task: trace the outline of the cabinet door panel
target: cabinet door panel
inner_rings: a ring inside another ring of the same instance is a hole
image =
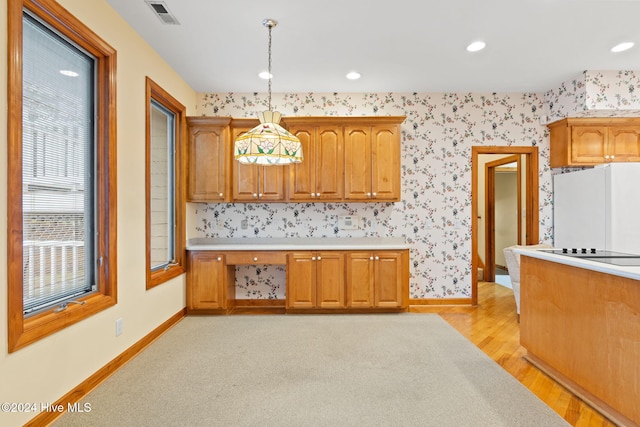
[[[371,195],[371,151],[370,128],[352,127],[345,127],[344,155],[345,157],[345,198],[352,200],[363,200],[370,199]]]
[[[188,296],[187,301],[189,309],[219,309],[226,308],[225,281],[225,266],[223,254],[203,252],[191,254],[188,283]]]
[[[609,152],[611,161],[628,162],[640,162],[640,127],[611,127],[609,130]]]
[[[343,199],[344,189],[344,174],[343,133],[341,127],[322,127],[317,129],[316,136],[316,160],[315,165],[316,183],[315,190],[317,194],[316,198],[327,200],[338,201]]]
[[[372,259],[373,255],[367,252],[351,252],[347,254],[347,263],[346,267],[347,273],[347,307],[373,307],[374,303],[374,289],[373,285],[374,273],[374,264]]]
[[[315,307],[316,295],[316,261],[312,259],[311,253],[294,253],[289,254],[287,268],[287,291],[286,300],[288,308],[311,308]]]
[[[284,179],[285,173],[284,175],[285,168],[288,172],[288,165],[280,165],[276,166],[259,166],[259,201],[281,201],[285,200]]]
[[[252,164],[243,164],[232,158],[232,184],[233,200],[248,201],[253,201],[257,199],[258,187],[258,180],[259,166]],[[232,134],[232,139],[231,146],[233,146],[233,142],[241,135],[252,128],[234,128]]]
[[[402,306],[402,295],[403,269],[402,254],[397,252],[381,252],[376,255],[375,272],[375,307],[398,307]]]
[[[289,131],[299,139],[302,145],[303,153],[303,162],[290,165],[289,186],[289,200],[311,200],[316,187],[315,176],[316,165],[315,158],[315,133],[313,129],[292,127]]]
[[[400,200],[400,181],[401,177],[400,168],[400,161],[399,126],[374,126],[372,130],[372,198],[384,200]]]
[[[581,164],[596,164],[605,162],[607,135],[607,127],[601,126],[573,126],[572,130],[571,153],[571,162]]]
[[[195,125],[190,127],[188,183],[188,192],[187,197],[189,201],[215,201],[224,200],[228,196],[226,189],[226,177],[227,173],[226,162],[226,145],[229,138],[228,127],[199,126]]]
[[[337,252],[322,252],[318,254],[316,263],[317,267],[317,306],[321,308],[345,308],[345,288],[344,279],[345,275],[344,262],[344,254]]]
[[[257,200],[258,188],[258,177],[259,167],[253,164],[242,164],[234,160],[233,169],[233,200],[252,201]]]

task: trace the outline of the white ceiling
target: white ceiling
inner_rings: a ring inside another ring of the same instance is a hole
[[[180,25],[164,25],[143,0],[106,0],[197,92],[267,92],[267,82],[256,75],[267,68],[267,30],[261,23],[268,17],[279,22],[273,30],[272,92],[540,92],[555,88],[562,82],[578,76],[585,70],[640,70],[640,0],[352,0],[163,0]],[[636,47],[614,55],[609,48],[622,41],[635,41]],[[465,49],[469,43],[479,39],[488,43],[484,51],[469,53]],[[360,72],[363,78],[356,81],[347,80],[344,75],[353,70]]]

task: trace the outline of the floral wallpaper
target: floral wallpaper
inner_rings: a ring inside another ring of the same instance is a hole
[[[543,111],[543,95],[535,93],[285,93],[272,95],[272,106],[286,116],[356,116],[403,115],[407,117],[402,126],[402,201],[395,203],[233,203],[189,204],[189,237],[348,237],[385,236],[404,237],[410,246],[410,297],[415,299],[426,298],[471,298],[471,146],[538,146],[540,154],[540,239],[551,243],[552,235],[551,176],[547,128],[540,122]],[[236,273],[236,297],[249,299],[284,298],[284,268],[271,266],[238,266]],[[254,117],[257,112],[267,109],[267,94],[249,93],[201,93],[199,97],[197,109],[199,115],[214,116]],[[356,230],[340,230],[337,225],[338,215],[358,215],[361,226]],[[242,228],[242,219],[247,219],[247,229]]]
[[[558,88],[546,92],[544,97],[545,105],[545,113],[548,117],[548,123],[567,117],[636,117],[640,115],[640,71],[624,70],[622,71],[585,71],[574,79],[561,83]]]

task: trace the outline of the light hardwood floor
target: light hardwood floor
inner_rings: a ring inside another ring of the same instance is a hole
[[[411,312],[422,312],[437,313],[512,375],[573,426],[616,426],[600,414],[521,357],[527,352],[519,343],[519,329],[512,290],[490,282],[478,282],[478,307],[458,306],[430,306],[412,307]]]

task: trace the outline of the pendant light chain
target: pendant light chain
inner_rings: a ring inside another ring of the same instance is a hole
[[[268,84],[268,110],[270,111],[272,110],[271,105],[271,98],[272,76],[272,72],[271,74],[272,66],[271,67],[272,59],[272,29],[273,25],[269,23],[268,28],[268,71],[269,75]]]

